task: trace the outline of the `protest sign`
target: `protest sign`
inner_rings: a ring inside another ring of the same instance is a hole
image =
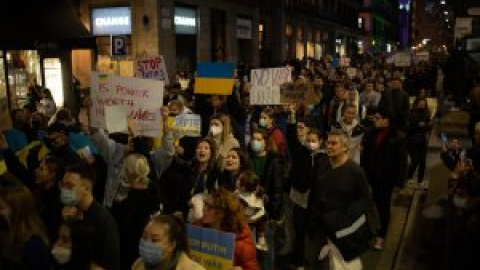
[[[235,242],[235,234],[231,233],[227,233],[215,230],[199,227],[192,225],[187,225],[187,233],[192,252],[191,250],[192,259],[199,263],[208,270],[229,270],[233,268],[233,262]]]
[[[418,52],[415,54],[415,58],[414,59],[416,63],[423,61],[428,62],[430,57],[429,52],[427,51],[425,52]]]
[[[177,116],[172,124],[172,130],[178,132],[181,137],[185,136],[190,137],[200,137],[201,135],[201,116],[196,114],[190,114],[184,113]]]
[[[250,105],[277,105],[281,104],[280,99],[280,87],[283,83],[292,82],[291,69],[288,67],[283,67],[281,68],[257,69],[251,70],[250,101]]]
[[[316,93],[314,89],[314,85],[311,83],[285,83],[281,85],[280,90],[281,97],[280,100],[282,104],[294,103],[305,104],[316,104],[320,101],[320,97]]]
[[[410,53],[406,52],[399,52],[395,54],[394,59],[394,63],[396,67],[407,67],[411,65],[411,57]]]
[[[122,60],[120,61],[119,62],[119,75],[121,76],[134,77],[133,61],[131,60]]]
[[[228,95],[232,95],[235,80],[234,79],[234,68],[233,64],[229,63],[221,63],[205,62],[203,63],[197,63],[197,75],[195,81],[194,94]]]
[[[109,133],[121,132],[125,132],[128,130],[127,117],[128,111],[126,107],[120,106],[108,106],[110,107],[105,107],[105,111],[106,129],[107,129]]]
[[[111,56],[99,55],[97,59],[97,71],[102,73],[115,74],[117,69],[117,62],[109,57]]]
[[[135,77],[147,79],[159,80],[164,81],[168,86],[169,82],[168,75],[164,59],[162,55],[158,56],[154,56],[136,59],[135,62]]]
[[[154,137],[161,137],[161,114],[160,109],[163,104],[164,81],[142,79],[130,77],[124,77],[115,75],[92,72],[91,91],[92,106],[90,112],[90,124],[92,127],[107,128],[105,113],[105,108],[113,106],[122,106],[127,108],[128,112],[128,118],[132,119],[139,135]]]

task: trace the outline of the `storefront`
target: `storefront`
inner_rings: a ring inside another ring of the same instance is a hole
[[[174,20],[176,52],[176,66],[175,71],[186,71],[190,73],[193,72],[196,66],[197,54],[197,27],[198,29],[197,20],[197,12],[195,7],[177,6],[174,9]]]
[[[1,31],[0,44],[0,110],[4,108],[5,98],[8,102],[9,109],[22,108],[27,102],[27,93],[34,83],[49,89],[58,107],[64,106],[71,109],[75,108],[79,101],[75,99],[76,94],[72,90],[72,63],[71,54],[73,49],[82,48],[90,50],[95,48],[94,41],[78,18],[75,11],[68,3],[61,1],[54,1],[43,4],[33,4],[21,17],[4,8],[0,14],[0,25]]]

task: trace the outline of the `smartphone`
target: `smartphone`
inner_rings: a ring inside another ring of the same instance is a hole
[[[448,139],[445,133],[441,133],[441,139],[443,146],[446,146],[448,142]]]

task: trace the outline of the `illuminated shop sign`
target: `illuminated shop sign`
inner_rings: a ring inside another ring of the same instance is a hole
[[[175,7],[174,12],[174,17],[175,33],[178,34],[183,34],[192,35],[196,34],[196,10],[194,9],[185,8],[179,7]]]
[[[97,8],[92,10],[91,18],[92,26],[92,31],[93,35],[99,36],[104,35],[126,35],[131,34],[131,12],[130,7],[113,7],[111,8]]]

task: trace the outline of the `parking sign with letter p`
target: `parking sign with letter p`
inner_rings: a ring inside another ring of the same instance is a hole
[[[111,39],[111,55],[114,56],[124,56],[127,54],[126,49],[127,46],[126,41],[126,36],[112,36]]]

